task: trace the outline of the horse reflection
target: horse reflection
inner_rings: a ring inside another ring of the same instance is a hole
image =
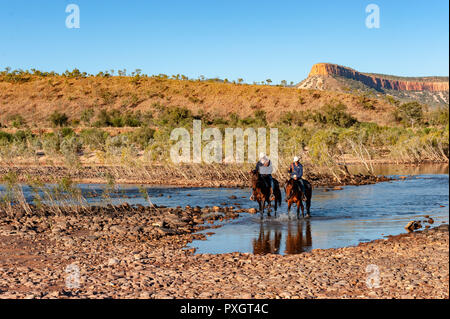
[[[263,254],[279,254],[282,235],[280,230],[273,230],[274,235],[272,239],[272,231],[270,230],[266,231],[263,224],[261,224],[259,236],[257,239],[253,239],[253,253],[262,255]]]
[[[290,222],[288,225],[288,231],[286,241],[286,245],[285,254],[298,254],[307,251],[311,250],[312,244],[311,227],[310,220],[305,220],[307,221],[302,221],[297,223],[294,230]],[[305,231],[304,233],[303,229],[304,224],[306,224]]]

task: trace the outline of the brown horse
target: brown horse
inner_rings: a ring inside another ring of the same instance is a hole
[[[291,179],[286,182],[284,187],[286,194],[286,200],[288,203],[288,215],[290,212],[290,208],[294,202],[297,206],[297,218],[299,218],[299,212],[301,207],[302,213],[302,217],[305,217],[304,213],[303,198],[305,196],[306,200],[307,217],[310,217],[310,212],[312,193],[312,188],[311,184],[307,181],[303,180],[305,188],[305,194],[303,194],[299,186],[294,185],[295,181]]]
[[[251,179],[253,195],[254,200],[258,202],[259,206],[259,210],[261,213],[261,220],[264,216],[264,211],[267,202],[269,208],[271,206],[270,193],[270,188],[264,180],[257,170],[251,170]],[[273,179],[274,185],[273,193],[275,197],[274,203],[274,207],[275,215],[276,216],[278,205],[282,206],[281,205],[282,201],[281,192],[279,185],[279,182],[275,179]],[[268,215],[270,218],[270,211],[268,211]]]

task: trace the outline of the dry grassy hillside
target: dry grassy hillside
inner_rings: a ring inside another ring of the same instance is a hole
[[[250,116],[257,110],[266,110],[268,122],[276,121],[283,112],[298,110],[316,109],[328,103],[335,104],[340,102],[348,106],[348,111],[360,121],[370,121],[385,125],[391,121],[390,113],[394,107],[386,100],[360,96],[345,93],[308,90],[284,87],[225,83],[214,81],[179,80],[154,77],[101,77],[71,78],[57,75],[48,77],[32,76],[25,82],[19,83],[8,82],[0,78],[0,123],[7,123],[8,117],[20,113],[30,127],[49,127],[48,116],[56,110],[66,113],[70,119],[79,119],[84,109],[91,108],[97,111],[101,109],[110,109],[152,111],[156,102],[164,106],[177,106],[189,108],[195,114],[202,110],[214,116],[226,116],[233,112],[241,116]]]

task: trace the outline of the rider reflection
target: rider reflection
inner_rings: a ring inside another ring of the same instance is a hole
[[[285,254],[297,254],[311,250],[312,244],[311,227],[310,220],[306,220],[297,222],[296,228],[292,227],[291,223],[288,224],[288,231],[286,241],[286,245]],[[303,229],[305,225],[305,233]]]
[[[263,224],[261,223],[259,236],[257,239],[253,239],[253,254],[261,254],[259,255],[268,254],[279,254],[282,235],[280,230],[273,230],[274,235],[273,238],[271,237],[272,233],[272,230],[265,230]]]
[[[287,234],[284,254],[298,254],[304,252],[310,251],[312,248],[311,221],[307,219],[306,220],[288,223]],[[262,255],[265,254],[280,254],[280,248],[282,236],[281,230],[277,229],[269,229],[261,222],[260,230],[258,238],[252,240],[253,253]]]

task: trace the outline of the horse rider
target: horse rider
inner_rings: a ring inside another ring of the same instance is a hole
[[[300,161],[299,157],[295,156],[292,163],[291,164],[288,172],[289,172],[290,176],[294,181],[294,185],[299,186],[302,192],[303,196],[305,196],[305,186],[302,178],[303,174],[303,167]],[[292,191],[291,193],[288,199],[292,196]]]
[[[264,181],[269,188],[270,186],[270,196],[269,200],[271,201],[275,200],[275,198],[273,192],[274,186],[272,174],[273,170],[272,162],[270,160],[264,153],[260,153],[259,161],[257,162],[255,170],[258,171]],[[254,201],[253,195],[252,195],[250,199]],[[267,181],[269,182],[268,185],[267,185]]]

